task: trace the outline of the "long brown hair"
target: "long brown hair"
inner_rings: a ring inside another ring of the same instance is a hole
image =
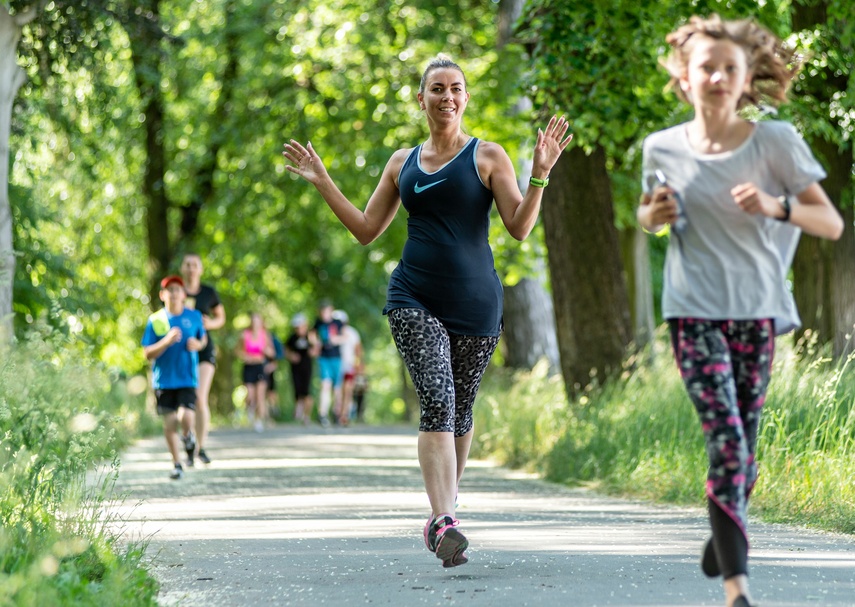
[[[671,47],[670,53],[659,61],[672,77],[665,89],[673,89],[682,100],[691,102],[679,85],[680,78],[685,76],[690,56],[698,40],[703,37],[734,42],[744,50],[751,76],[751,83],[738,102],[737,107],[741,109],[747,105],[761,106],[767,104],[776,106],[786,101],[787,92],[793,78],[800,68],[803,58],[785,46],[783,42],[771,32],[758,24],[752,19],[724,20],[716,13],[708,17],[692,16],[688,22],[666,36],[666,41]]]

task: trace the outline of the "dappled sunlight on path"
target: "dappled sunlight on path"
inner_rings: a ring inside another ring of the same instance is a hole
[[[113,508],[127,537],[149,537],[154,574],[162,582],[161,604],[188,606],[344,605],[591,606],[721,606],[719,584],[701,577],[696,558],[708,528],[702,510],[658,506],[602,497],[583,489],[567,489],[483,462],[472,462],[462,483],[457,515],[470,542],[469,565],[447,570],[424,546],[421,532],[429,509],[416,459],[416,430],[408,428],[353,428],[328,430],[290,426],[259,434],[246,430],[219,431],[212,434],[208,448],[213,464],[188,470],[181,482],[167,479],[170,466],[162,437],[141,441],[123,456],[118,489],[127,497]],[[798,531],[789,527],[753,524],[752,587],[762,607],[816,605],[853,607],[855,594],[855,538]]]

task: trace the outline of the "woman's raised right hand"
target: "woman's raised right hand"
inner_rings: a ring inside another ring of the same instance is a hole
[[[327,174],[323,163],[312,147],[311,141],[305,147],[293,139],[288,143],[284,144],[283,156],[292,164],[286,164],[286,170],[296,174],[313,184],[317,185]]]

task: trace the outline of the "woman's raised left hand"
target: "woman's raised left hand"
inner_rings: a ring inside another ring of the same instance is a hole
[[[532,171],[532,176],[540,178],[547,176],[564,150],[572,139],[573,135],[567,135],[570,123],[563,117],[552,116],[544,131],[539,128],[534,151]]]

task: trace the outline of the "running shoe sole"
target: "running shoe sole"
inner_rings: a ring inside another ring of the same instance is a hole
[[[454,567],[468,563],[468,558],[462,553],[469,547],[469,542],[461,532],[453,528],[448,528],[442,535],[438,536],[436,552],[436,557],[442,560],[443,567],[448,568]]]

